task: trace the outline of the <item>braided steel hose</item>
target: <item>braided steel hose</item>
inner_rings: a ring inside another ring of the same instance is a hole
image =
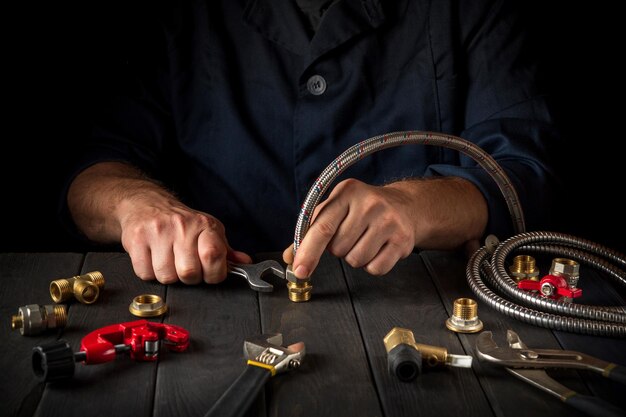
[[[507,274],[504,264],[508,255],[518,249],[566,256],[605,272],[622,285],[626,285],[626,273],[622,268],[626,267],[626,258],[622,254],[592,242],[569,235],[552,232],[525,232],[524,214],[515,189],[504,171],[492,157],[476,145],[459,137],[439,133],[416,131],[406,131],[375,136],[350,147],[325,168],[307,194],[300,211],[295,230],[293,250],[294,255],[309,228],[313,211],[334,180],[349,167],[366,156],[383,149],[411,144],[434,145],[454,149],[470,157],[489,173],[498,186],[504,197],[517,234],[497,246],[492,256],[487,248],[483,247],[474,253],[467,265],[466,276],[470,288],[484,302],[501,313],[531,324],[556,330],[595,335],[626,337],[626,306],[607,307],[576,304],[556,301],[517,288],[516,282]],[[483,281],[483,277],[499,291],[527,305],[523,306],[507,300],[490,289]]]
[[[295,254],[310,225],[311,217],[315,208],[334,180],[349,167],[370,154],[384,149],[411,144],[431,145],[440,146],[456,150],[470,157],[489,173],[496,183],[504,196],[511,216],[513,220],[516,233],[522,233],[525,229],[524,216],[516,191],[505,172],[491,156],[480,148],[467,140],[451,135],[431,132],[413,131],[404,131],[380,135],[365,140],[347,149],[325,168],[308,192],[302,205],[297,222],[294,237],[293,253]]]

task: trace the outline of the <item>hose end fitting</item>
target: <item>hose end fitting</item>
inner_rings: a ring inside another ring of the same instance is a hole
[[[41,333],[47,329],[59,328],[65,326],[67,321],[67,310],[65,305],[48,305],[42,306],[35,304],[22,306],[18,308],[18,314],[12,316],[11,323],[12,330],[19,330],[22,335],[35,335]]]

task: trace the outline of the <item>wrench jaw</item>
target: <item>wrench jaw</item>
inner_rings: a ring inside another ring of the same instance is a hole
[[[282,279],[285,279],[285,270],[276,260],[267,260],[256,264],[241,264],[230,262],[228,264],[228,269],[230,273],[241,276],[246,279],[251,289],[260,292],[273,292],[273,285],[261,279],[269,274],[274,275]]]
[[[282,346],[283,339],[281,333],[265,334],[248,339],[244,343],[244,354],[247,360],[261,363],[268,366],[272,370],[272,374],[283,373],[299,367],[305,355],[305,348],[304,343],[296,344],[300,347],[297,350]]]

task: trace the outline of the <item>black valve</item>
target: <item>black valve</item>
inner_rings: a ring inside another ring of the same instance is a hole
[[[75,356],[69,344],[64,339],[47,344],[34,347],[32,355],[32,364],[35,375],[43,382],[51,382],[70,378],[74,375],[75,361]]]
[[[389,372],[397,377],[400,381],[407,382],[411,381],[417,377],[422,371],[422,355],[420,351],[407,344],[399,344],[389,351],[387,356]]]

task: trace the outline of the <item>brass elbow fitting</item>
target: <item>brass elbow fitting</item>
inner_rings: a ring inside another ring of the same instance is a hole
[[[432,368],[443,366],[464,367],[471,367],[472,359],[470,356],[449,354],[447,348],[416,343],[412,330],[398,327],[394,327],[383,339],[387,355],[389,372],[395,375],[402,381],[411,381],[421,373],[422,365]]]
[[[12,330],[19,330],[22,335],[35,335],[49,329],[64,327],[67,320],[67,310],[65,305],[48,305],[42,306],[35,304],[22,306],[18,308],[18,314],[12,316],[11,324]]]
[[[50,283],[50,294],[53,300],[57,303],[62,302],[74,297],[80,302],[84,304],[92,304],[98,299],[100,292],[104,287],[105,281],[102,273],[98,271],[94,271],[81,275],[70,278],[60,279],[55,280]]]
[[[293,302],[302,302],[309,301],[311,297],[312,286],[309,278],[305,279],[301,279],[297,278],[293,272],[292,265],[288,264],[286,270],[286,274],[288,293],[289,299]]]

